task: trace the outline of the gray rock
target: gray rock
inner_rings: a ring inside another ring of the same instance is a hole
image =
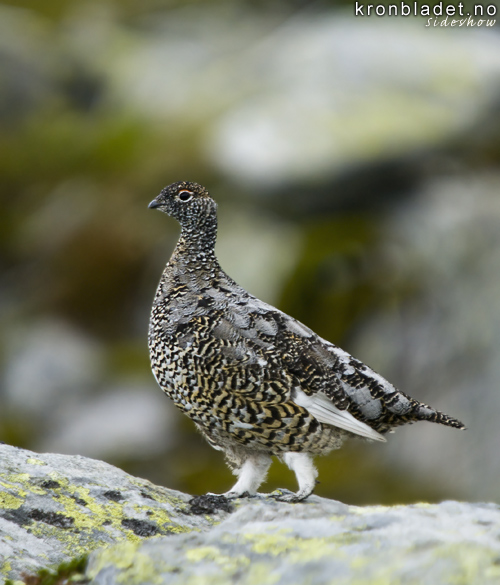
[[[0,445],[0,578],[19,579],[22,573],[32,574],[45,567],[54,567],[65,561],[88,553],[96,548],[119,542],[139,543],[145,538],[206,529],[221,517],[217,514],[213,516],[191,514],[187,503],[190,497],[179,492],[156,486],[145,480],[133,477],[106,463],[82,457],[53,454],[39,454],[7,445]]]
[[[449,583],[497,583],[500,578],[500,508],[496,505],[447,502],[437,505],[419,504],[411,506],[379,507],[375,506],[360,508],[312,496],[304,503],[292,505],[265,499],[241,502],[237,511],[219,525],[202,534],[189,534],[152,540],[139,544],[128,543],[97,551],[91,555],[86,574],[93,584],[135,583],[176,584],[196,583],[280,585],[336,583],[335,585],[386,583],[433,585]]]
[[[75,456],[40,454],[0,444],[0,578],[18,579],[44,568],[55,570],[61,562],[90,553],[86,568],[76,570],[72,582],[97,584],[224,584],[228,583],[285,585],[304,584],[399,583],[436,585],[448,583],[468,583],[495,584],[500,580],[500,507],[496,505],[449,502],[433,505],[355,507],[313,496],[304,503],[289,505],[265,496],[235,501],[235,512],[210,510],[210,516],[187,505],[190,496],[153,485],[102,462]]]

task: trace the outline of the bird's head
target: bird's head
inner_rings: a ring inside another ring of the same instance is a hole
[[[200,229],[213,223],[216,219],[217,206],[215,202],[204,187],[194,182],[180,181],[163,188],[159,195],[149,204],[149,208],[154,208],[159,210],[178,220],[182,227],[188,229]]]

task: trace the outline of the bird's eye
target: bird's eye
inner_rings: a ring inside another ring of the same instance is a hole
[[[179,192],[178,197],[181,201],[185,202],[189,200],[193,197],[193,193],[189,191],[185,190]]]

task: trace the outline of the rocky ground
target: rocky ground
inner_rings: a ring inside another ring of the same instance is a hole
[[[154,485],[102,462],[78,456],[39,454],[6,445],[0,445],[0,578],[19,583],[40,583],[29,578],[44,569],[62,577],[51,582],[62,582],[71,576],[72,582],[104,584],[124,583],[187,584],[201,583],[320,584],[326,583],[391,584],[498,583],[500,579],[500,507],[495,504],[462,503],[450,501],[435,505],[385,506],[356,507],[314,496],[300,504],[284,504],[266,496],[230,503],[223,498],[196,498]]]

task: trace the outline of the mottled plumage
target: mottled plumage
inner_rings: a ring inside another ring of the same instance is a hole
[[[159,385],[181,410],[190,417],[212,446],[223,451],[238,480],[227,496],[234,497],[255,493],[265,476],[273,455],[280,457],[296,474],[299,485],[297,494],[282,499],[297,500],[306,498],[314,489],[317,475],[311,456],[326,453],[341,446],[344,440],[355,435],[384,442],[383,433],[407,422],[426,420],[462,429],[462,423],[407,396],[365,365],[334,345],[321,338],[305,325],[246,292],[221,269],[214,252],[217,229],[217,206],[204,187],[191,182],[178,182],[165,188],[150,205],[176,218],[182,226],[180,239],[162,275],[153,304],[149,333],[149,343],[152,368]]]

